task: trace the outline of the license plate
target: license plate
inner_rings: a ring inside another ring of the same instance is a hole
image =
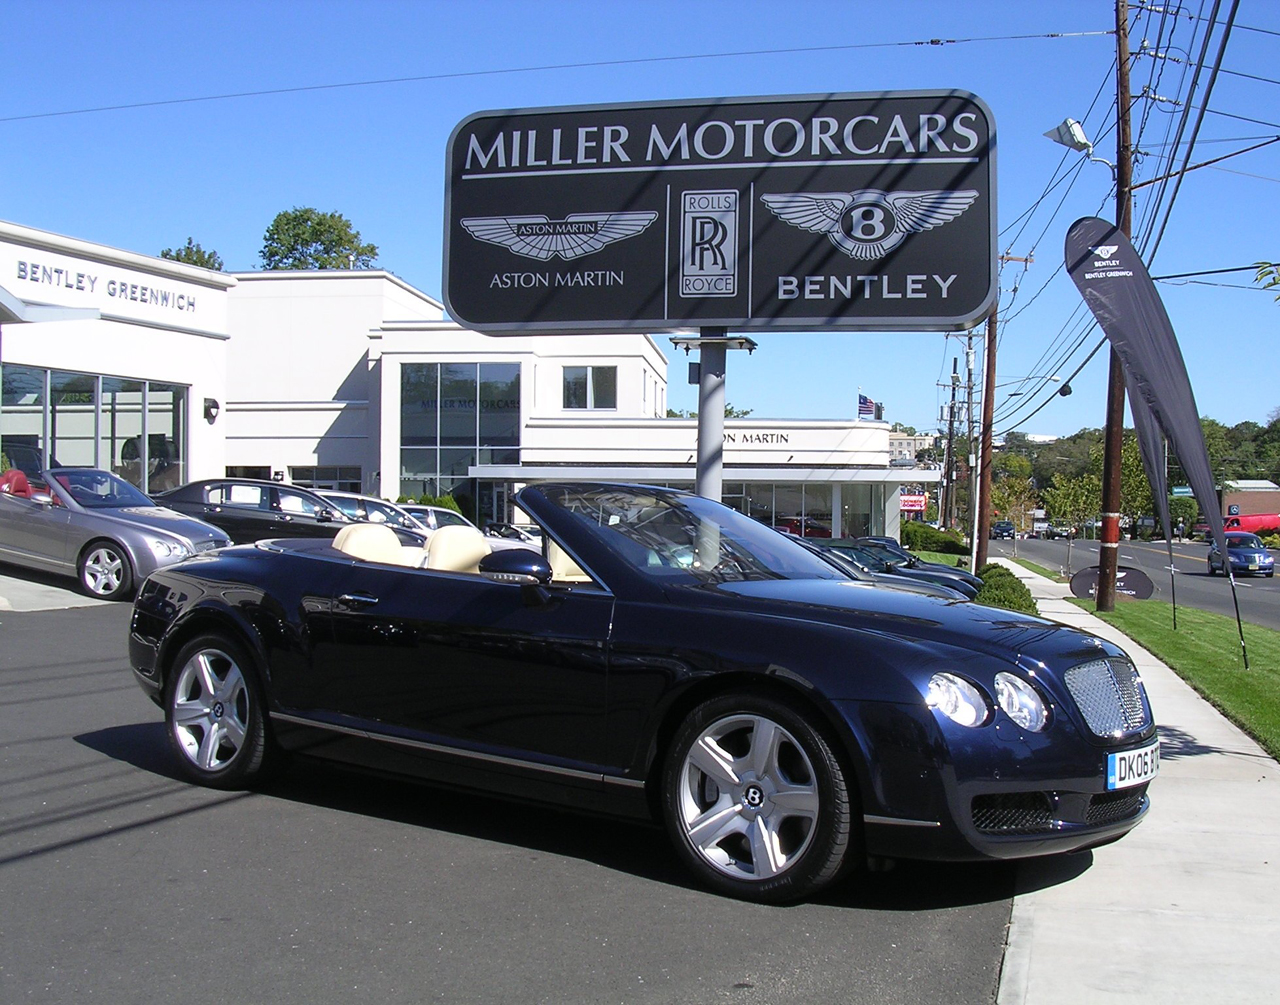
[[[1257,571],[1259,567],[1257,563],[1251,563],[1248,567],[1250,571]]]
[[[1130,751],[1109,754],[1107,761],[1107,790],[1121,789],[1142,784],[1154,778],[1158,774],[1160,756],[1158,740],[1148,746]]]

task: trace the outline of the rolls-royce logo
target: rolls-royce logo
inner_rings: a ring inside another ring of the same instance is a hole
[[[768,194],[762,196],[765,205],[782,220],[800,229],[826,235],[837,248],[854,259],[871,260],[880,258],[896,247],[909,235],[944,225],[962,214],[979,197],[977,190],[888,192],[868,189],[844,193],[814,193]]]
[[[557,256],[565,260],[576,259],[599,251],[608,245],[641,234],[657,217],[657,212],[641,211],[609,213],[585,213],[571,214],[563,220],[554,220],[542,215],[499,217],[475,217],[462,219],[461,224],[472,236],[482,241],[503,246],[519,256],[545,261]]]
[[[1090,248],[1098,256],[1103,259],[1110,259],[1118,249],[1119,245],[1103,245]]]

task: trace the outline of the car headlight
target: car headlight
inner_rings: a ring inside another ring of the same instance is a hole
[[[190,550],[180,542],[172,542],[156,539],[149,542],[151,548],[158,558],[181,557],[190,554]]]
[[[1033,732],[1040,732],[1047,723],[1048,711],[1044,701],[1033,686],[1019,677],[1005,672],[999,672],[995,678],[996,699],[1001,709],[1021,728]]]
[[[936,673],[930,678],[926,700],[929,707],[937,709],[962,726],[977,727],[986,723],[989,713],[989,705],[977,687],[957,676],[947,673]]]

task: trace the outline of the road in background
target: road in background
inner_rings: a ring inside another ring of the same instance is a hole
[[[1014,884],[1013,864],[903,864],[832,889],[817,901],[786,908],[755,906],[712,894],[692,884],[660,830],[300,764],[259,793],[220,792],[177,780],[160,713],[133,682],[125,654],[130,607],[119,604],[37,613],[0,613],[0,884],[8,909],[0,923],[0,1000],[171,1002],[176,999],[275,1002],[683,1003],[990,1003],[995,994]],[[1090,868],[1088,855],[1063,858],[1067,870]]]
[[[1235,618],[1229,582],[1222,575],[1210,576],[1207,571],[1208,543],[1196,541],[1173,544],[1177,599],[1179,604]],[[1242,620],[1280,630],[1280,579],[1237,575],[1236,582]],[[1119,565],[1138,568],[1151,579],[1156,589],[1154,598],[1168,602],[1170,598],[1170,579],[1167,545],[1163,542],[1121,541]],[[1055,572],[1067,570],[1067,541],[1031,539],[1017,541],[1017,555]],[[1077,541],[1071,545],[1071,572],[1097,564],[1098,541]],[[1014,558],[1014,541],[1001,540],[989,542],[989,554]]]

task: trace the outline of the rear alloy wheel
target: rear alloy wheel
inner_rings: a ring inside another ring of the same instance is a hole
[[[842,767],[822,736],[788,705],[764,696],[734,695],[710,700],[690,713],[675,737],[665,766],[663,795],[666,822],[679,854],[707,885],[727,894],[759,902],[774,903],[800,900],[837,878],[854,842],[850,796]]]
[[[131,563],[123,548],[113,542],[97,541],[88,546],[80,557],[78,565],[78,578],[82,587],[89,595],[108,600],[114,600],[127,596],[132,589],[133,575]]]
[[[164,692],[167,734],[183,773],[194,782],[218,788],[240,788],[262,772],[268,747],[262,698],[252,666],[242,648],[231,640],[217,635],[206,635],[189,642],[175,658]]]

